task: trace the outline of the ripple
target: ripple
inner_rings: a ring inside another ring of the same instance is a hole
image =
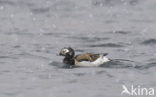
[[[5,64],[7,62],[0,62],[0,64]]]
[[[52,36],[56,34],[54,33],[45,33],[42,35],[47,35],[48,36],[52,35]]]
[[[125,3],[133,6],[134,5],[138,4],[139,2],[139,0],[92,0],[92,5],[97,6],[113,6],[120,5],[124,5]]]
[[[62,35],[62,33],[45,33],[42,35],[47,36],[61,37]],[[63,35],[65,35],[64,33]]]
[[[105,63],[98,67],[111,68],[136,68],[137,67],[136,63],[137,64],[136,62],[130,60],[118,59],[113,59],[115,60],[111,60],[110,62]],[[49,65],[54,66],[58,68],[63,68],[68,69],[79,68],[77,67],[81,68],[80,66],[69,65],[59,62],[54,61],[54,62],[49,63]],[[74,75],[79,76],[83,76],[86,74],[82,73],[74,73]],[[100,74],[107,73],[105,71],[97,71],[96,74]],[[82,67],[82,69],[83,68],[85,67]]]
[[[83,37],[85,36],[79,37],[75,37],[71,36],[73,37],[67,37],[70,38],[75,39],[88,42],[96,42],[104,40],[109,40],[109,38],[107,37]]]
[[[54,9],[56,11],[65,11],[63,12],[69,11],[73,11],[76,5],[74,5],[76,4],[70,1],[58,1],[54,3],[52,7],[54,7],[51,9]]]
[[[128,34],[132,32],[127,31],[115,31],[112,33],[119,34]]]
[[[21,48],[21,46],[20,45],[17,45],[13,46],[13,48]]]
[[[29,53],[25,52],[23,52],[19,54],[16,54],[23,57],[30,57],[28,58],[32,57],[30,58],[36,58],[40,59],[49,60],[49,58],[47,57],[42,56]]]
[[[146,23],[154,23],[154,20],[146,19],[132,19],[131,21],[137,22],[140,23],[138,22],[143,23],[141,22]]]
[[[102,71],[98,71],[95,73],[99,75],[100,74],[107,73],[105,71],[101,70]]]
[[[147,64],[142,66],[136,66],[137,69],[148,69],[156,66],[156,62],[151,62]]]
[[[156,62],[150,62],[152,63],[148,63],[146,67],[151,68],[151,67],[155,67],[156,66]]]
[[[13,59],[18,59],[16,57],[8,56],[0,56],[0,59],[8,59],[6,58]]]
[[[146,69],[148,69],[156,66],[156,62],[151,62],[145,65],[144,64],[140,65],[136,65],[138,64],[142,64],[134,61],[122,59],[115,59],[113,60],[112,60],[109,62],[103,64],[99,67],[112,68],[133,68],[141,70]]]
[[[12,32],[7,32],[4,34],[9,35],[21,35],[26,36],[24,35],[32,36],[35,34],[31,33],[30,33],[22,31],[18,32],[19,31],[16,31]]]
[[[149,39],[144,41],[140,44],[147,45],[151,45],[156,44],[156,39]]]
[[[72,73],[76,76],[84,76],[86,74],[84,73]]]
[[[46,8],[37,8],[31,9],[32,12],[36,14],[40,14],[44,13],[49,12],[50,8],[48,7]]]
[[[41,74],[37,76],[41,79],[51,79],[52,77],[52,75],[50,74]]]
[[[71,83],[69,84],[74,83],[78,82],[78,81],[74,79],[75,80],[71,80],[66,83]]]
[[[144,69],[148,69],[156,66],[156,62],[152,62],[147,64],[148,65],[141,65],[141,66],[137,64],[142,64],[134,61],[123,59],[114,59],[110,61],[106,63],[105,63],[98,67],[107,68],[113,68],[111,69],[115,68],[113,69],[118,68],[124,68],[122,69],[126,68],[124,69],[128,68],[141,70]],[[83,67],[78,66],[63,64],[64,63],[54,61],[54,62],[49,63],[49,65],[56,66],[54,67],[67,69],[80,68],[85,68]],[[74,73],[75,76],[83,76],[86,74],[84,73]],[[108,73],[106,72],[102,70],[103,71],[98,71],[94,73],[99,74]],[[108,77],[114,77],[111,75],[107,74]]]
[[[4,5],[15,5],[15,3],[9,0],[0,0],[0,6],[1,4]]]
[[[43,35],[48,36],[60,37],[69,36],[69,34],[64,32],[58,32],[60,31],[56,32],[49,32],[43,33]]]
[[[121,59],[115,59],[113,60],[112,60],[109,62],[103,64],[99,67],[112,68],[135,68],[137,63],[133,61],[129,60]]]
[[[77,66],[72,65],[61,63],[63,62],[58,62],[54,61],[48,64],[49,65],[54,66],[58,68],[71,69],[79,67]]]
[[[89,45],[89,47],[107,47],[118,48],[123,47],[125,46],[113,43],[108,43],[104,44],[101,44]]]

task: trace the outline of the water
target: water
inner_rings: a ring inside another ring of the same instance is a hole
[[[140,85],[143,87],[151,87],[156,88],[156,79],[155,77],[156,73],[155,68],[156,70],[156,17],[155,10],[156,0],[0,0],[0,74],[0,97],[74,97],[75,95],[81,97],[121,97],[122,85]],[[108,57],[114,60],[112,63],[109,63],[101,67],[79,68],[62,68],[62,57],[57,56],[61,48],[69,46],[73,47],[76,51],[76,54],[89,52],[100,53],[109,53]]]

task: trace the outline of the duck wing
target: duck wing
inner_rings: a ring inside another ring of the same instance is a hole
[[[93,62],[94,61],[100,57],[100,54],[96,54],[88,53],[86,54],[81,54],[76,56],[75,58],[78,62],[87,61]]]

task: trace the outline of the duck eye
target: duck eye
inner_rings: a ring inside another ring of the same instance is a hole
[[[74,54],[71,52],[69,52],[69,55],[72,56]]]

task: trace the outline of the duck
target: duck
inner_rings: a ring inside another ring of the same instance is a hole
[[[75,55],[75,52],[73,48],[69,47],[65,47],[63,48],[62,48],[59,54],[60,56],[64,56],[63,63],[65,64],[77,66],[83,66],[87,67],[92,66],[99,66],[110,61],[110,59],[106,57],[108,54],[108,53],[97,54],[93,53],[87,53],[83,54]]]

